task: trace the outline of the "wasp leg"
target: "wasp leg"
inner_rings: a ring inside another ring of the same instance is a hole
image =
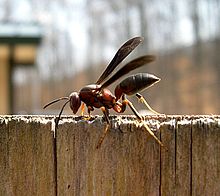
[[[95,109],[91,106],[87,106],[88,112],[88,116],[83,116],[85,115],[82,116],[83,120],[90,120],[91,118],[91,111],[92,111]],[[83,110],[85,109],[83,108],[82,108]]]
[[[103,143],[104,139],[107,134],[109,130],[110,125],[109,114],[108,109],[104,108],[106,107],[101,107],[101,109],[103,113],[106,120],[107,124],[103,133],[98,142],[98,143],[96,147],[97,149],[100,148],[102,143]]]
[[[146,131],[157,141],[160,146],[164,147],[163,143],[157,138],[153,132],[146,123],[145,123],[143,118],[134,107],[133,105],[127,98],[123,97],[121,98],[125,100],[122,101],[126,101],[126,102],[131,109],[137,117],[141,122],[142,124],[143,122],[143,125]]]
[[[81,109],[81,116],[84,116],[85,106],[84,102],[83,104],[82,102]]]
[[[140,101],[145,104],[148,109],[155,114],[160,115],[162,114],[160,113],[159,113],[152,109],[149,104],[148,104],[146,100],[141,94],[137,93],[136,92],[136,96],[139,100]]]
[[[126,95],[123,95],[122,98],[122,106],[123,104],[125,109],[127,107],[124,105],[128,105],[132,111],[139,120],[143,120],[143,118],[135,108],[131,102],[124,96]]]
[[[152,132],[148,125],[143,122],[143,126],[145,127],[145,131],[146,129],[147,131],[158,143],[161,147],[164,147],[164,144],[157,138],[153,132],[153,130]]]

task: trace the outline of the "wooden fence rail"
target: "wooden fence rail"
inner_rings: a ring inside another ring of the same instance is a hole
[[[123,195],[121,196],[163,195],[167,196],[178,195],[220,195],[220,116],[152,116],[146,117],[145,121],[167,148],[161,148],[155,140],[147,134],[144,127],[140,127],[133,116],[111,116],[111,128],[100,149],[95,148],[106,124],[101,117],[93,117],[89,122],[79,117],[64,116],[55,134],[54,130],[54,116],[0,116],[0,196],[23,196],[38,195],[53,196],[57,195],[94,196]]]

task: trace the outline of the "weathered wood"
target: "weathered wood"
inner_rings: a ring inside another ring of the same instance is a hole
[[[176,121],[175,119],[171,119],[168,123],[164,122],[160,128],[161,134],[161,140],[166,147],[167,149],[166,151],[164,150],[161,151],[161,190],[161,195],[175,195],[176,189],[175,191],[176,186],[175,181],[175,170],[176,164],[175,160],[176,156],[176,140],[175,142],[176,134]]]
[[[57,148],[58,170],[58,195],[141,195],[145,192],[145,195],[159,195],[159,167],[159,159],[160,157],[158,144],[153,140],[146,141],[147,138],[145,134],[141,129],[137,129],[135,125],[131,123],[123,124],[110,130],[103,143],[100,149],[96,149],[97,143],[104,129],[105,124],[101,123],[99,119],[91,123],[80,122],[72,124],[67,122],[60,126],[57,133]]]
[[[111,127],[100,149],[95,149],[98,141],[104,130],[106,124],[101,117],[94,117],[89,121],[79,117],[67,116],[62,117],[58,128],[55,134],[51,131],[54,127],[53,116],[2,116],[0,122],[0,195],[106,195],[171,195],[219,195],[220,191],[220,116],[147,116],[145,122],[163,143],[166,148],[161,148],[157,142],[147,133],[144,127],[140,127],[135,118],[130,116],[111,116]]]
[[[220,123],[219,119],[209,118],[202,118],[193,120],[192,131],[192,195],[220,195],[220,127]]]
[[[1,155],[0,162],[0,194],[5,196],[10,195],[46,195],[55,195],[54,155],[54,147],[53,134],[50,128],[50,124],[46,124],[40,123],[39,118],[35,119],[32,117],[5,117],[0,119],[0,151]],[[35,121],[38,120],[39,122]]]
[[[192,162],[191,157],[192,156],[191,151],[191,121],[186,119],[182,119],[184,120],[177,120],[176,127],[176,154],[175,152],[176,160],[176,181],[175,186],[176,184],[176,195],[190,196],[191,195],[191,173],[192,165],[191,167]]]

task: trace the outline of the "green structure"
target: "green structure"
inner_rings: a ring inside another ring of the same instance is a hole
[[[41,29],[39,25],[33,24],[7,23],[2,23],[0,26],[0,114],[13,114],[13,87],[12,76],[13,70],[16,65],[21,65],[34,66],[36,58],[37,48],[40,43],[42,39],[42,33]]]

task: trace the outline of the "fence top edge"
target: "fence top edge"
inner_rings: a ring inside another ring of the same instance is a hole
[[[200,121],[209,122],[218,121],[220,125],[220,115],[165,115],[161,114],[163,115],[148,115],[144,116],[145,120],[145,121],[156,122],[165,123],[163,122],[177,121],[180,123],[184,124],[188,124],[190,122]],[[58,116],[56,115],[0,115],[0,122],[3,121],[7,122],[13,120],[18,121],[33,122],[39,122],[45,124],[49,123],[54,120]],[[110,120],[113,121],[120,121],[124,123],[129,122],[127,123],[137,120],[135,116],[133,115],[110,115]],[[70,115],[62,115],[61,119],[61,123],[70,122],[74,122],[85,121],[83,117],[82,116]],[[92,122],[97,120],[99,121],[103,121],[103,116],[95,115],[97,116],[91,116],[91,118],[88,122]]]

